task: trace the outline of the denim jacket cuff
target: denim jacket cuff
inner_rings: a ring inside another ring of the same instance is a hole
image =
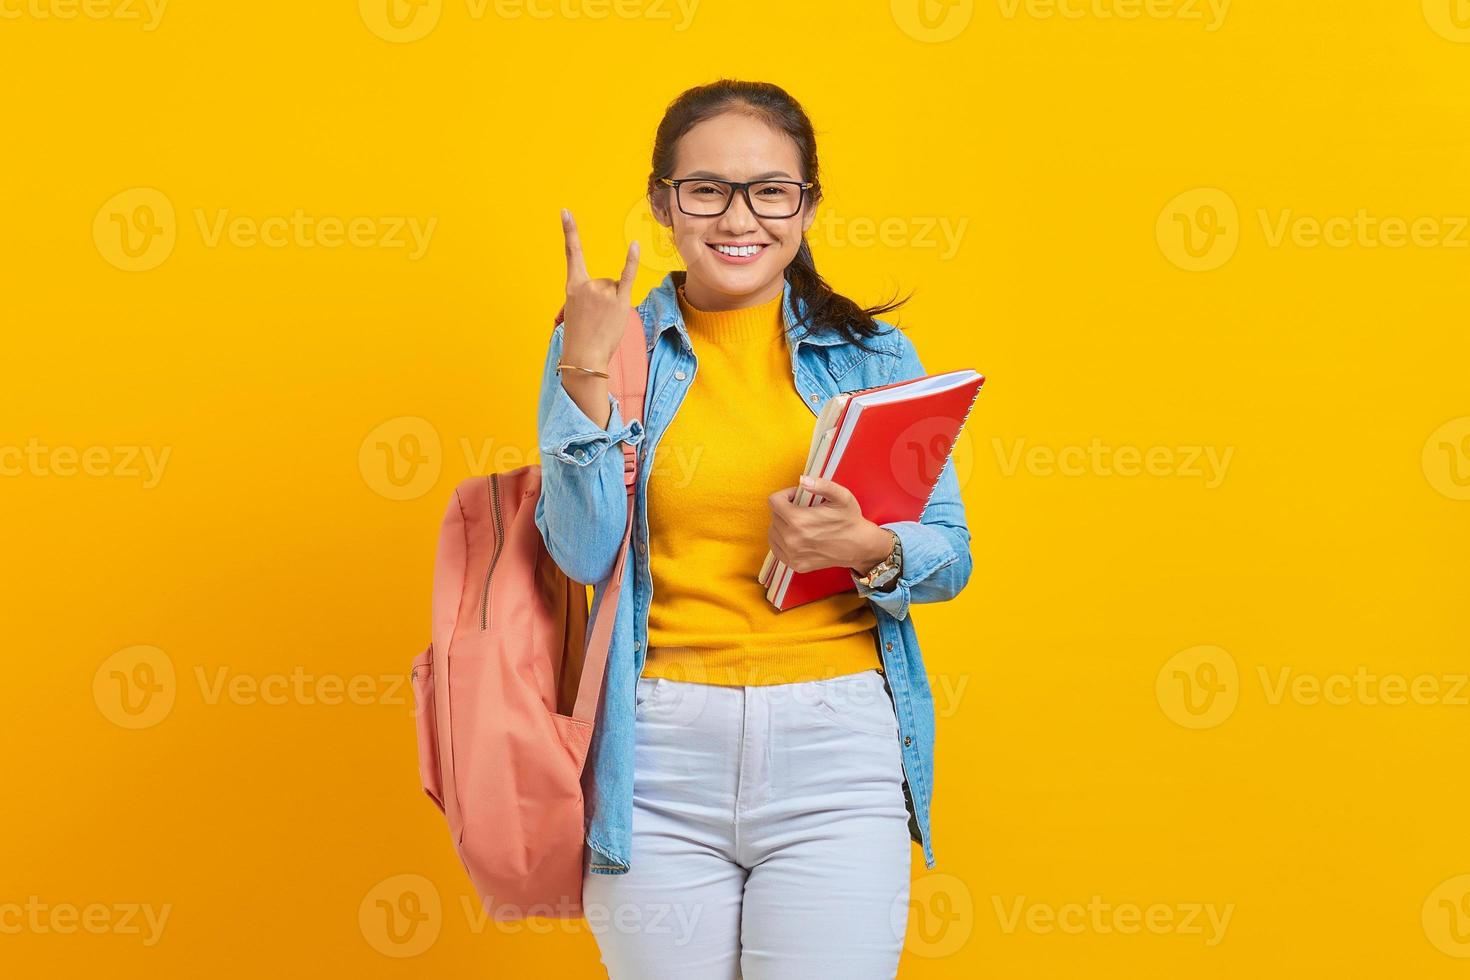
[[[643,439],[644,429],[640,420],[634,419],[624,424],[617,401],[609,392],[610,415],[606,428],[598,428],[560,384],[556,383],[551,406],[542,426],[540,451],[545,454],[575,465],[586,466],[596,462],[608,447],[623,441],[635,446]]]
[[[936,571],[950,564],[957,558],[946,537],[935,529],[914,521],[896,521],[879,525],[899,535],[903,554],[901,570],[896,585],[887,589],[870,588],[858,583],[856,574],[850,571],[858,594],[872,601],[896,619],[901,620],[907,616],[911,598],[911,589]]]

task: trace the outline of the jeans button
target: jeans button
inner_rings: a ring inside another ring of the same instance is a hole
[[[681,370],[680,371],[676,371],[674,376],[677,380],[682,381],[686,379],[686,373]]]

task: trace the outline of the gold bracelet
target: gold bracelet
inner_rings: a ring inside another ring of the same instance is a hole
[[[564,368],[568,368],[605,378],[610,378],[608,373],[574,365],[566,364],[562,362],[558,362],[556,369],[558,372]]]

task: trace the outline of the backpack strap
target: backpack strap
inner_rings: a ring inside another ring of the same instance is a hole
[[[615,617],[619,602],[634,518],[637,477],[637,447],[624,441],[619,443],[624,456],[624,483],[626,490],[626,515],[624,533],[610,576],[601,586],[600,605],[587,639],[583,667],[573,714],[575,718],[593,726],[602,691]],[[641,421],[647,388],[648,359],[647,342],[643,321],[636,308],[629,308],[629,318],[622,342],[608,366],[610,392],[616,400],[624,423],[636,417]],[[556,325],[564,321],[564,306],[555,319]]]

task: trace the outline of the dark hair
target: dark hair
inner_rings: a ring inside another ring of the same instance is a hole
[[[726,112],[743,112],[767,123],[793,139],[801,160],[802,178],[815,184],[808,192],[811,207],[820,202],[822,196],[814,129],[810,120],[798,102],[779,86],[769,83],[722,79],[684,91],[668,106],[656,132],[647,192],[651,202],[660,191],[668,190],[658,179],[671,174],[677,140],[696,124]],[[807,334],[833,330],[866,350],[860,339],[882,333],[873,318],[901,306],[909,297],[866,309],[831,288],[816,269],[809,244],[804,235],[798,251],[784,273],[793,293],[793,306]],[[804,312],[796,301],[798,297],[805,305]]]

